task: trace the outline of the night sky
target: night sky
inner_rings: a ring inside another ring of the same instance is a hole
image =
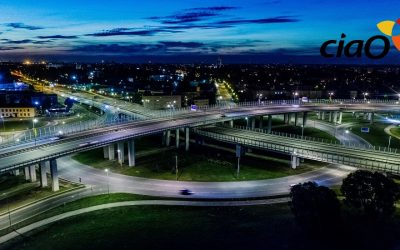
[[[349,62],[360,63],[371,62],[364,59],[349,60],[345,58],[328,60],[322,58],[319,54],[319,47],[325,41],[331,39],[340,39],[341,33],[346,33],[348,41],[355,39],[367,39],[374,35],[381,35],[375,25],[382,20],[397,20],[400,16],[400,1],[311,1],[284,1],[274,0],[270,1],[254,0],[245,1],[197,0],[156,0],[134,1],[121,0],[105,1],[79,0],[59,1],[50,0],[33,1],[20,0],[16,1],[0,1],[0,60],[25,60],[91,61],[110,60],[125,62],[146,62],[150,60],[157,62],[200,62],[215,61],[219,55],[226,62],[262,63],[266,62],[325,63],[342,63]],[[391,48],[390,55],[383,59],[372,63],[396,63],[400,61],[400,51]]]

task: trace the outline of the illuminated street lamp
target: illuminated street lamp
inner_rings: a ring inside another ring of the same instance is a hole
[[[110,192],[109,191],[109,169],[106,168],[104,171],[106,172],[107,176],[107,184],[108,196]]]
[[[34,118],[32,121],[33,127],[32,128],[34,136],[34,137],[35,147],[36,145],[36,136],[35,127],[35,123],[39,122],[38,121],[38,119]]]
[[[329,96],[329,100],[332,101],[332,96],[335,94],[333,92],[329,92],[328,94]]]
[[[118,161],[121,167],[122,167],[122,161],[121,152],[122,154],[121,150],[118,149],[117,151],[118,153]]]
[[[294,92],[293,95],[293,100],[295,101],[297,97],[299,94],[298,92]]]
[[[1,114],[0,118],[2,119],[3,129],[4,133],[5,131],[5,125],[4,118]]]
[[[364,94],[363,92],[364,100],[368,100],[367,99],[366,97],[370,94],[368,92],[364,92]]]

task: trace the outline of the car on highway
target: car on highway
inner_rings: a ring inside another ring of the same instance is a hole
[[[181,191],[180,189],[180,194],[183,195],[192,195],[193,193],[191,190],[187,189],[182,189]]]

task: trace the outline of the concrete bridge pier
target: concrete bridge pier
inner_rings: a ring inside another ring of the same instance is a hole
[[[271,133],[272,127],[272,115],[268,115],[267,126],[267,133]]]
[[[25,167],[24,169],[24,173],[25,179],[26,181],[30,180],[30,174],[29,167]]]
[[[179,148],[179,129],[176,129],[175,137],[176,141],[176,148]]]
[[[338,124],[342,124],[342,122],[343,112],[339,112]]]
[[[329,112],[328,121],[331,122],[332,122],[333,114],[332,112]]]
[[[322,111],[321,114],[321,120],[323,120],[324,122],[325,118],[325,111]]]
[[[317,118],[319,121],[321,118],[321,112],[319,111],[316,112]]]
[[[166,137],[165,142],[166,140],[166,146],[170,146],[171,131],[169,130],[167,130],[166,133]]]
[[[259,128],[262,129],[263,127],[263,116],[260,116],[259,119]]]
[[[338,113],[336,110],[333,115],[333,123],[335,124],[339,123],[337,122],[338,120]]]
[[[287,121],[288,126],[291,122],[292,118],[292,114],[290,113],[288,113],[287,116],[288,116]]]
[[[307,112],[303,112],[302,125],[304,128],[306,125],[308,117],[308,113]]]
[[[286,113],[282,115],[284,115],[284,124],[287,124],[288,116]]]
[[[47,177],[46,165],[46,161],[43,161],[39,163],[40,180],[41,186],[43,188],[48,186]]]
[[[297,167],[297,159],[298,157],[296,155],[292,154],[291,157],[291,167],[292,169],[296,169]]]
[[[20,171],[19,173],[20,170],[19,169],[16,169],[12,171],[12,175],[17,176],[19,176]]]
[[[121,165],[122,164],[124,163],[125,153],[124,146],[124,142],[122,141],[117,143],[118,160],[118,161]]]
[[[29,168],[30,177],[30,181],[32,182],[36,182],[37,181],[36,172],[36,165],[31,165]]]
[[[129,141],[128,139],[128,161],[129,167],[134,167],[135,165],[135,141],[134,139],[130,139]]]
[[[370,124],[373,124],[374,122],[374,113],[372,112],[368,114],[368,119],[370,122]]]
[[[298,113],[293,114],[295,115],[294,121],[294,125],[297,126],[298,122]]]
[[[59,182],[57,166],[57,161],[56,159],[52,159],[51,161],[50,159],[50,170],[52,182],[52,191],[59,191]]]
[[[253,129],[255,129],[255,124],[256,120],[255,122],[255,117],[252,117],[251,120],[251,129],[255,130]]]
[[[114,144],[110,144],[108,147],[108,154],[109,160],[114,160],[115,158],[115,148]]]
[[[189,145],[190,141],[189,136],[189,127],[185,128],[185,151],[189,151]]]
[[[234,127],[234,122],[235,121],[231,120],[229,122],[229,127],[232,128]]]
[[[104,146],[103,149],[103,155],[104,159],[108,159],[109,157],[109,147],[108,146]]]

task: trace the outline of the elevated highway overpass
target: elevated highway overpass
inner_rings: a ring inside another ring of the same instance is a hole
[[[194,129],[196,133],[207,138],[228,143],[241,145],[247,147],[285,154],[291,156],[291,164],[294,169],[299,165],[301,159],[309,159],[329,163],[346,165],[361,168],[387,172],[395,174],[400,174],[400,154],[395,150],[383,148],[370,148],[342,145],[344,144],[328,143],[310,139],[306,140],[296,136],[280,136],[254,130],[224,127],[209,127],[205,128]]]
[[[50,171],[54,181],[52,182],[53,190],[58,190],[57,163],[56,159],[63,156],[96,148],[104,147],[104,158],[114,159],[116,151],[115,150],[115,143],[119,151],[118,160],[124,161],[124,143],[128,143],[128,156],[129,166],[135,166],[135,150],[134,139],[138,137],[153,134],[163,134],[165,143],[169,146],[171,131],[175,131],[175,144],[179,147],[179,136],[182,130],[184,131],[185,145],[187,151],[189,147],[189,129],[213,124],[228,122],[232,126],[233,120],[247,118],[252,119],[251,127],[254,127],[254,117],[268,116],[268,127],[270,127],[272,116],[280,114],[301,114],[303,125],[307,120],[307,113],[314,112],[336,114],[336,118],[340,117],[341,112],[367,112],[371,114],[375,112],[400,112],[400,105],[394,102],[356,103],[352,102],[318,103],[314,102],[300,105],[296,102],[286,101],[267,103],[245,103],[233,106],[232,105],[204,107],[194,111],[183,109],[176,112],[160,112],[159,116],[138,120],[123,120],[111,122],[107,124],[96,124],[89,126],[82,125],[68,128],[64,128],[63,135],[59,136],[58,128],[54,128],[47,131],[27,131],[26,139],[0,146],[0,173],[16,170],[24,169],[26,175],[32,179],[36,178],[35,165],[39,165],[40,178],[44,181],[46,172],[46,166],[50,165]],[[341,148],[337,145],[325,146],[325,153],[318,155],[310,148],[306,149],[300,145],[308,146],[309,142],[276,139],[277,144],[269,141],[269,149],[280,147],[280,151],[290,154],[298,154],[299,157],[304,158],[330,162],[338,162],[350,165],[364,166],[370,152],[376,159],[371,168],[397,173],[399,169],[399,162],[393,159],[399,155],[392,152],[356,151],[366,149],[357,149]],[[219,135],[222,141],[229,137],[236,143],[235,138],[242,140],[250,146],[262,145],[260,139],[249,137],[238,137],[234,134],[213,133],[209,131],[205,131],[215,136]],[[269,135],[261,135],[267,141]],[[391,158],[384,163],[384,158]],[[42,187],[48,184],[42,183]]]

